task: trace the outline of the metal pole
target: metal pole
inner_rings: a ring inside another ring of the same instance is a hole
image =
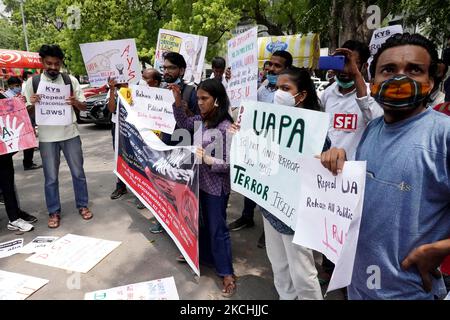
[[[24,38],[25,38],[26,51],[29,51],[28,39],[27,36],[26,25],[24,12],[23,8],[23,4],[24,0],[20,0],[20,8],[22,17],[23,27]]]

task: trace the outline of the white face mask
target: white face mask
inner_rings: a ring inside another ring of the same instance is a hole
[[[295,98],[298,94],[297,94],[294,96],[290,93],[279,89],[275,91],[274,98],[274,103],[276,104],[288,106],[292,106],[293,107],[297,105]]]

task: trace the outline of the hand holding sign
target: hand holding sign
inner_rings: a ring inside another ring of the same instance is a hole
[[[20,123],[16,128],[17,118],[13,116],[12,122],[10,122],[10,117],[8,114],[6,117],[6,121],[4,124],[2,117],[0,117],[0,139],[6,146],[8,153],[18,150],[19,140],[21,131],[25,123]]]
[[[344,165],[344,163],[347,159],[346,158],[346,153],[344,149],[332,148],[331,149],[327,151],[322,153],[320,157],[322,165],[329,170],[336,176],[337,174],[341,173]]]
[[[32,96],[31,94],[30,101],[33,105],[40,102],[40,95],[38,94],[33,94]]]
[[[182,106],[182,102],[181,89],[179,85],[173,83],[167,85],[167,89],[171,90],[173,94],[175,101],[175,105],[176,107],[180,107]]]

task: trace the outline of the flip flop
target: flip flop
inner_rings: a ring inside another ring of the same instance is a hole
[[[225,277],[223,281],[224,288],[222,291],[221,295],[226,298],[229,298],[233,296],[236,292],[236,287],[237,289],[236,282],[236,278],[233,274],[233,280],[229,281],[226,285],[225,281]],[[232,290],[228,291],[229,287]]]

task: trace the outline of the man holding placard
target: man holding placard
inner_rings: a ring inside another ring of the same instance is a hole
[[[450,148],[450,119],[427,107],[437,69],[438,54],[433,43],[420,34],[395,34],[385,42],[374,57],[370,70],[372,76],[371,95],[383,108],[385,115],[370,122],[363,135],[356,153],[356,160],[367,160],[365,196],[351,284],[348,288],[349,299],[398,299],[433,300],[446,294],[443,280],[438,267],[450,252]],[[322,164],[336,175],[342,171],[346,155],[346,150],[333,148],[321,155]]]
[[[44,69],[44,73],[30,78],[27,82],[25,90],[27,104],[35,108],[36,114],[36,121],[39,127],[40,150],[43,164],[45,181],[45,195],[49,215],[48,228],[59,228],[61,209],[58,178],[61,150],[63,152],[70,169],[74,186],[76,205],[83,219],[88,220],[92,218],[93,214],[88,208],[88,193],[86,179],[83,167],[83,156],[74,108],[81,110],[86,110],[85,98],[79,83],[75,77],[59,72],[63,64],[64,55],[59,45],[43,45],[39,52]]]

